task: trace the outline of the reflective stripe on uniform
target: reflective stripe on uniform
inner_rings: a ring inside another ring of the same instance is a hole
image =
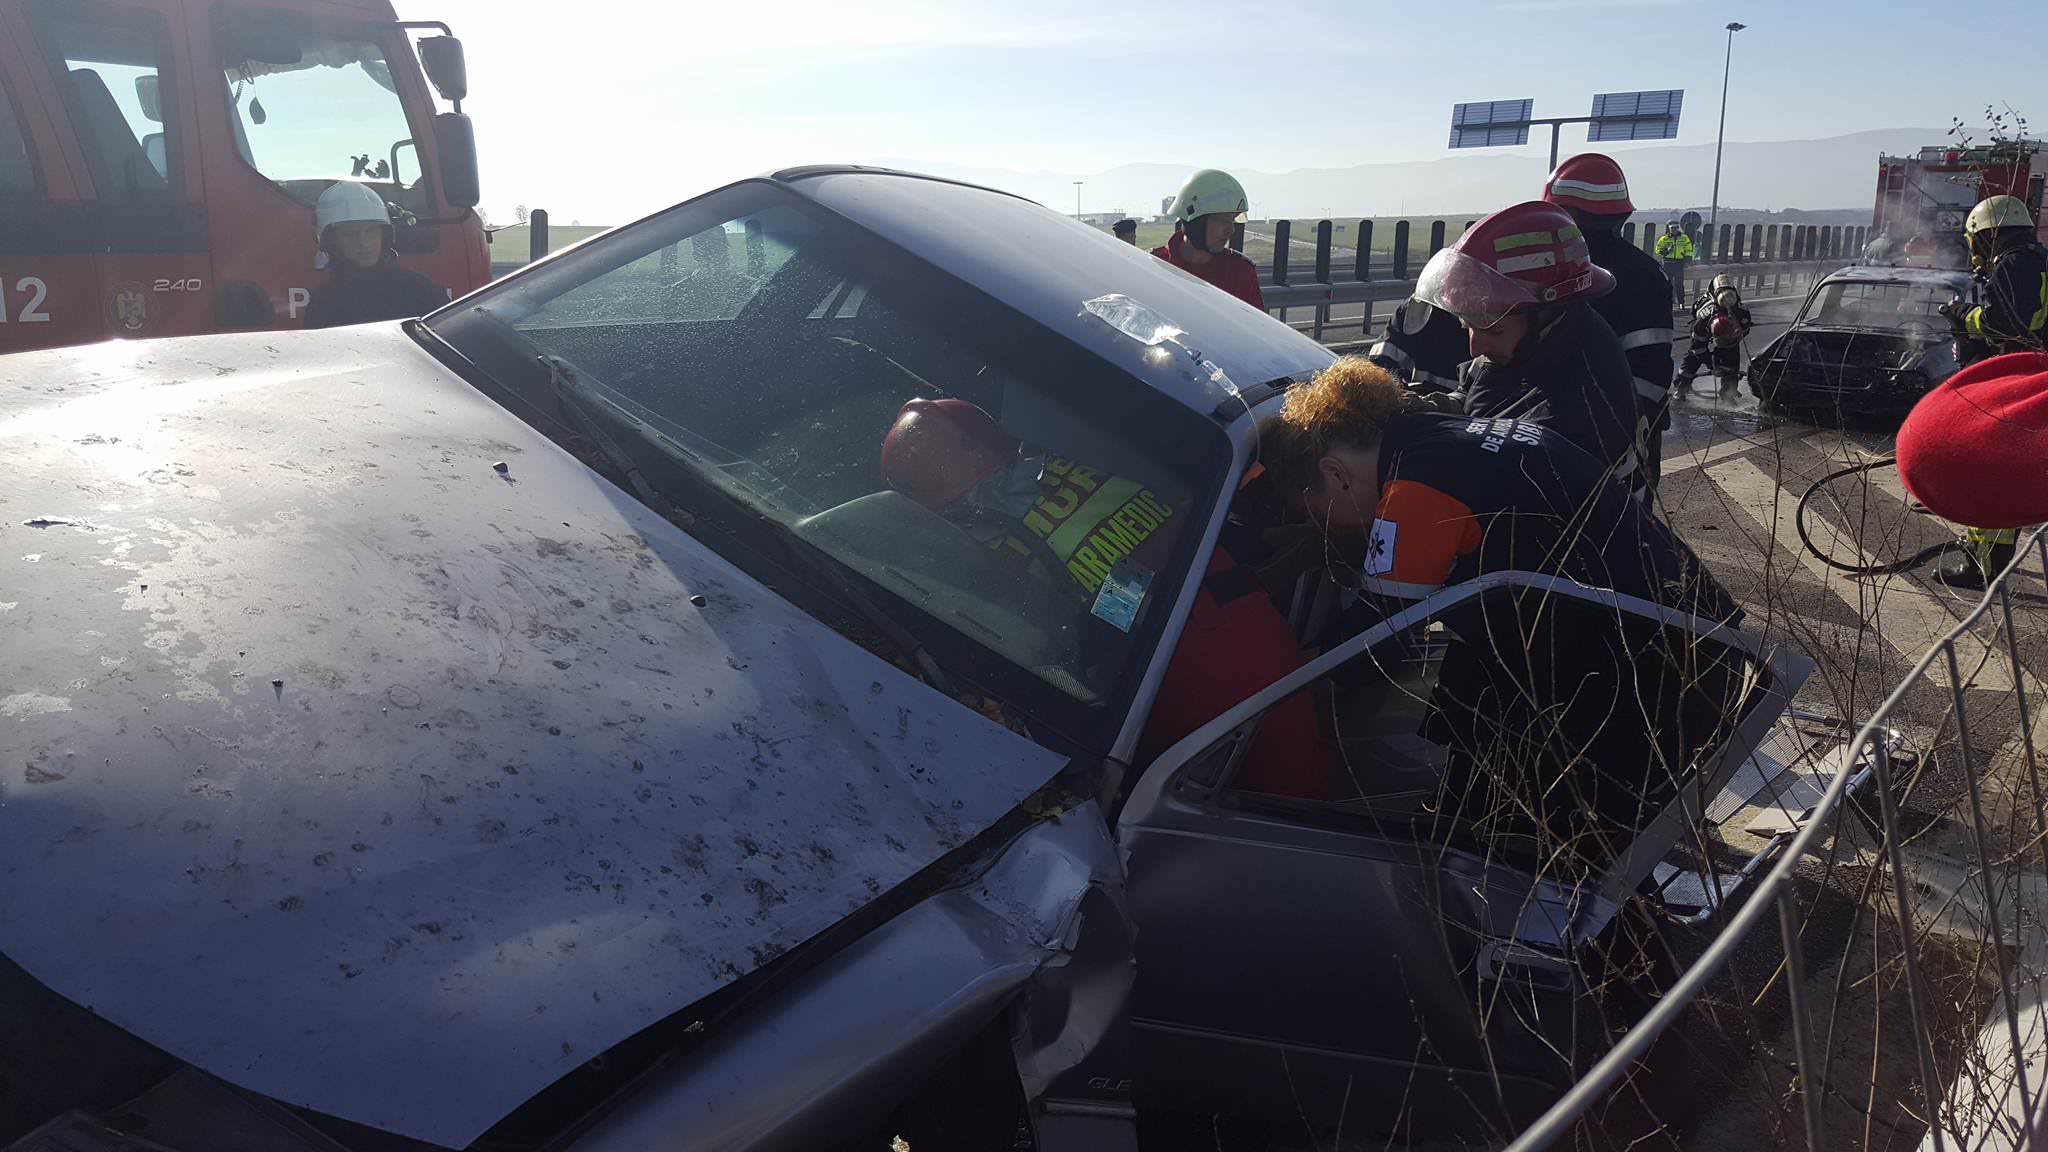
[[[2041,277],[2041,282],[2039,288],[2040,308],[2033,314],[2028,323],[2027,332],[2038,332],[2048,327],[2048,272],[2044,272]]]
[[[1636,392],[1640,398],[1656,403],[1664,401],[1668,394],[1668,387],[1661,386],[1654,382],[1638,376],[1633,378]]]
[[[1625,351],[1637,348],[1670,343],[1675,339],[1676,333],[1672,328],[1643,328],[1620,335],[1621,346]]]
[[[1414,362],[1412,358],[1406,351],[1386,340],[1383,340],[1374,344],[1368,351],[1368,359],[1385,358],[1403,366],[1413,366]]]
[[[1409,600],[1421,600],[1440,590],[1443,586],[1398,581],[1368,575],[1361,577],[1361,589],[1367,592]]]

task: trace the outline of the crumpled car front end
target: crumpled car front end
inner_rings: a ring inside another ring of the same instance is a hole
[[[1008,838],[966,859],[931,892],[835,952],[794,952],[773,966],[596,1057],[493,1126],[472,1147],[571,1147],[579,1149],[883,1149],[900,1133],[941,1136],[955,1148],[977,1130],[996,1148],[1025,1122],[1038,1131],[1051,1108],[1060,1137],[1041,1132],[1038,1147],[1057,1148],[1127,1134],[1130,1116],[1095,1107],[1067,1116],[1049,1089],[1098,1045],[1122,1013],[1131,982],[1132,935],[1116,853],[1097,803],[1086,801],[1064,811],[1018,816],[1000,829]],[[0,967],[0,1010],[38,1043],[11,1045],[0,1059],[0,1130],[12,1132],[60,1109],[8,1147],[8,1152],[189,1152],[233,1147],[289,1152],[439,1147],[285,1104],[183,1063],[54,994],[10,963]]]
[[[1873,415],[1903,412],[1957,368],[1951,341],[1924,333],[1887,333],[1864,330],[1795,327],[1767,346],[1750,364],[1749,375],[1761,397],[1782,407],[1810,407]]]

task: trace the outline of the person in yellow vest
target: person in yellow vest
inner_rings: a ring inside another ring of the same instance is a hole
[[[1684,265],[1695,258],[1696,250],[1692,239],[1683,232],[1679,220],[1673,219],[1666,222],[1664,234],[1656,240],[1655,254],[1663,264],[1666,275],[1672,285],[1674,310],[1688,306],[1684,284]]]

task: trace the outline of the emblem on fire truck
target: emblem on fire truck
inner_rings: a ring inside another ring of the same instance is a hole
[[[145,328],[148,322],[148,298],[143,288],[135,284],[123,284],[116,287],[111,299],[112,318],[117,327],[124,332],[138,332]]]

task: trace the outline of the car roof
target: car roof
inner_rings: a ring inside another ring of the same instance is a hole
[[[1968,272],[1958,270],[1879,265],[1851,265],[1828,274],[1823,279],[1822,284],[1848,282],[1871,283],[1888,283],[1958,289],[1967,285],[1971,278]]]
[[[1236,298],[1107,233],[1011,193],[938,177],[859,166],[815,166],[780,170],[771,179],[969,283],[1056,332],[1123,365],[1164,394],[1197,411],[1214,412],[1230,400],[1230,389],[1189,355],[1166,355],[1112,326],[1084,307],[1088,300],[1125,295],[1182,331],[1176,342],[1219,367],[1230,384],[1250,393],[1260,384],[1315,371],[1336,358],[1327,348]]]

